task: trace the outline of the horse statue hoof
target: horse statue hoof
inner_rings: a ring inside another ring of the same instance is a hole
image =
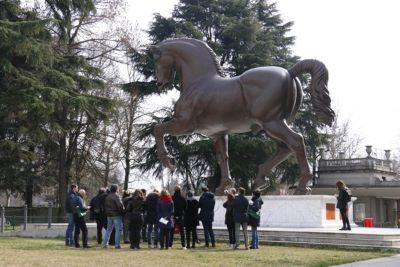
[[[225,195],[226,190],[233,187],[234,186],[232,181],[230,180],[224,180],[226,181],[222,181],[219,186],[215,189],[215,193],[217,196],[221,196]]]
[[[263,178],[262,179],[258,178],[256,180],[255,178],[254,184],[254,188],[255,190],[259,190],[261,192],[265,191],[269,186],[270,188],[270,182],[268,178],[267,179]]]
[[[163,165],[164,166],[166,167],[172,172],[176,170],[176,167],[174,158],[167,154],[162,154],[158,155],[158,157],[161,161]]]
[[[265,191],[270,185],[268,184],[270,183],[265,182],[265,183],[260,185],[256,187],[255,186],[255,190],[257,190],[261,192]]]
[[[311,195],[311,191],[312,191],[310,187],[301,188],[297,187],[294,193],[294,195]]]

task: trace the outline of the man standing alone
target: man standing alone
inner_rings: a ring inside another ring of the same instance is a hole
[[[73,246],[74,244],[74,240],[73,236],[74,232],[74,224],[75,226],[73,214],[75,209],[74,204],[74,200],[77,195],[78,190],[78,186],[75,184],[71,184],[70,189],[67,196],[66,203],[66,208],[67,222],[68,224],[65,236],[65,245],[68,246]]]
[[[107,248],[108,246],[110,236],[113,229],[115,226],[115,249],[121,249],[120,243],[122,223],[122,219],[124,208],[120,198],[117,192],[118,190],[118,185],[112,185],[110,188],[110,192],[107,196],[105,200],[105,210],[107,218],[107,228],[103,238],[102,245],[103,248]]]

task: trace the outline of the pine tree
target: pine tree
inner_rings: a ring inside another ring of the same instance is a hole
[[[50,132],[50,138],[57,148],[53,151],[58,167],[58,177],[60,212],[64,210],[68,184],[72,182],[72,177],[77,183],[82,180],[82,171],[86,163],[81,155],[88,152],[86,145],[91,139],[95,138],[95,134],[101,122],[107,120],[107,116],[113,105],[113,101],[108,97],[103,97],[100,92],[105,88],[105,74],[98,66],[100,61],[104,59],[113,51],[118,48],[119,44],[105,38],[101,38],[91,31],[94,27],[108,18],[104,13],[108,12],[110,16],[115,15],[113,10],[106,10],[119,1],[98,1],[88,0],[82,1],[46,0],[48,11],[47,18],[52,20],[51,29],[53,33],[53,45],[57,59],[55,69],[60,72],[71,82],[68,86],[58,85],[65,93],[65,97],[57,106],[50,122],[59,127]],[[73,178],[73,167],[76,173]],[[96,9],[101,6],[103,10]]]
[[[40,191],[42,185],[49,184],[51,180],[43,171],[44,164],[42,156],[45,148],[43,144],[46,140],[46,133],[51,126],[48,121],[57,104],[61,100],[65,93],[57,87],[52,86],[49,80],[56,80],[67,85],[71,82],[53,68],[56,59],[52,51],[50,34],[46,27],[48,21],[39,19],[36,13],[21,8],[19,1],[0,1],[0,8],[0,71],[0,189],[23,193],[27,204],[31,206],[33,193]]]

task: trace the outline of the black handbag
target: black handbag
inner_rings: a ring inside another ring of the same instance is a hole
[[[253,219],[259,220],[260,218],[260,211],[257,211],[257,212],[252,209],[248,209],[248,216],[252,218]]]

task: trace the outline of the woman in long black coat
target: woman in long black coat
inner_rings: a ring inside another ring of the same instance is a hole
[[[235,243],[235,227],[233,211],[233,206],[234,194],[230,193],[229,192],[227,196],[227,200],[224,204],[223,202],[223,207],[226,208],[225,219],[225,223],[227,226],[228,231],[229,235],[229,247],[234,247]]]
[[[351,230],[350,223],[346,212],[348,208],[347,202],[351,201],[351,193],[350,195],[349,190],[346,186],[345,183],[341,180],[340,180],[336,182],[337,190],[338,188],[339,193],[337,197],[337,206],[336,206],[340,211],[340,213],[342,217],[343,226],[340,230]]]
[[[143,224],[144,220],[143,216],[144,212],[144,198],[142,192],[136,189],[132,197],[129,201],[126,210],[130,217],[130,225],[129,229],[130,243],[130,249],[140,249],[141,231]]]
[[[193,196],[193,192],[189,191],[187,195],[187,209],[186,207],[184,221],[186,232],[186,248],[189,249],[190,247],[190,241],[192,241],[192,243],[191,248],[195,248],[195,245],[197,237],[197,227],[199,224],[198,212],[199,208],[199,203]]]

